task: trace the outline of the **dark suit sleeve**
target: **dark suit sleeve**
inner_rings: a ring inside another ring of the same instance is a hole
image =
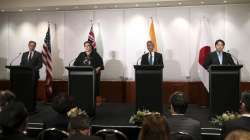
[[[37,53],[38,55],[37,56],[37,60],[36,64],[34,68],[36,70],[40,70],[38,69],[42,68],[42,54],[41,53]]]
[[[222,126],[222,130],[221,135],[222,133],[222,138],[225,138],[226,136],[232,129],[230,126],[231,126],[230,123],[230,121],[226,121],[228,122],[224,122]]]
[[[25,64],[25,54],[23,52],[20,64],[20,66],[24,66]]]
[[[212,63],[211,56],[211,52],[205,59],[205,61],[203,65],[204,68],[208,70],[209,67]]]
[[[101,71],[102,70],[104,69],[103,60],[101,56],[96,52],[95,53],[95,59],[94,57],[95,61],[95,68],[100,67],[101,67]]]
[[[81,64],[81,60],[83,60],[83,53],[80,53],[74,62],[74,64],[72,65],[76,66],[80,66]]]
[[[161,53],[159,56],[159,64],[163,66],[164,66],[163,62],[163,58]]]
[[[142,54],[141,61],[141,65],[147,65],[147,56],[146,58],[147,55],[145,53],[143,56]]]
[[[228,59],[228,63],[231,65],[235,65],[234,60],[232,58],[231,54],[227,53]]]

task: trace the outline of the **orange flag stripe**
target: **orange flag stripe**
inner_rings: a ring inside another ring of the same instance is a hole
[[[151,17],[150,30],[149,31],[150,39],[154,44],[154,50],[157,51],[158,51],[157,41],[156,38],[154,26],[153,20]]]

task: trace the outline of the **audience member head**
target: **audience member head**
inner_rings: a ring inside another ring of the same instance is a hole
[[[90,128],[89,119],[88,115],[84,112],[83,112],[78,108],[77,107],[72,109],[68,112],[69,119],[69,123],[68,128],[70,135],[84,135],[89,136],[90,134]]]
[[[27,121],[28,115],[28,113],[23,103],[19,102],[10,102],[1,113],[0,118],[0,124],[2,128],[3,134],[4,135],[10,135],[14,133],[22,133],[25,129]]]
[[[15,96],[13,92],[12,94],[12,92],[8,90],[3,90],[5,91],[0,91],[0,112],[11,102],[15,99]]]
[[[235,131],[231,131],[226,137],[225,140],[250,140],[250,132],[245,130],[233,130]]]
[[[169,138],[169,134],[170,132],[166,118],[160,115],[148,115],[150,116],[146,116],[143,121],[142,127],[139,134],[139,140],[168,140]]]
[[[57,96],[55,96],[52,102],[52,106],[54,110],[60,114],[65,115],[66,115],[69,110],[75,106],[73,102],[73,99],[69,97],[64,95],[65,94],[60,94]]]
[[[248,113],[249,115],[250,111],[250,91],[244,91],[244,93],[243,91],[241,95],[240,108],[240,112],[243,113]]]
[[[185,114],[188,106],[188,104],[186,100],[183,92],[176,92],[170,97],[171,109],[171,113],[174,114]]]

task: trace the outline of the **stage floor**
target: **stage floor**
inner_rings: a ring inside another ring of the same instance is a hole
[[[110,103],[109,103],[106,103],[96,108],[96,113],[95,117],[93,117],[91,122],[92,128],[92,132],[93,134],[99,130],[104,128],[108,128],[120,130],[120,131],[125,133],[128,136],[129,140],[137,140],[138,135],[140,130],[140,127],[129,124],[129,119],[131,115],[135,112],[135,105],[133,104]],[[188,108],[186,115],[200,121],[201,123],[201,130],[202,140],[220,140],[220,133],[221,129],[215,128],[209,124],[209,110],[206,108],[191,104]],[[30,136],[35,138],[38,134],[43,128],[40,127],[44,126],[42,124],[48,120],[55,115],[56,115],[56,112],[52,109],[51,105],[47,103],[43,103],[39,102],[37,105],[37,113],[30,115],[29,119],[29,123],[28,126],[33,123],[38,123],[40,126],[38,131],[37,128],[32,128],[36,130],[35,131],[34,133],[30,133]],[[169,113],[168,107],[164,107],[164,114],[168,119]]]
[[[111,103],[105,103],[100,106],[96,108],[96,114],[94,118],[92,120],[92,125],[114,126],[131,126],[133,125],[129,124],[129,119],[131,115],[135,112],[135,105],[133,104],[112,103]],[[197,106],[197,105],[190,104],[187,111],[186,115],[191,117],[201,122],[201,127],[211,127],[209,123],[208,116],[209,118],[209,112],[207,108]],[[34,114],[30,116],[29,121],[29,122],[34,123],[41,123],[43,122],[55,114],[55,113],[51,107],[50,104],[39,102],[37,105],[37,113]],[[168,118],[169,112],[167,108],[167,107],[164,107],[164,113]]]

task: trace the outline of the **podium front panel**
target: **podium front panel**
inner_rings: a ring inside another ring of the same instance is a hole
[[[136,109],[139,110],[148,109],[146,110],[161,112],[163,111],[162,96],[162,70],[136,70],[136,74],[135,78],[136,82]]]
[[[83,110],[84,110],[91,116],[93,116],[95,113],[95,75],[94,71],[69,71],[69,95],[73,97],[74,98],[77,105],[79,107]]]
[[[35,105],[36,100],[35,97],[36,92],[35,89],[36,83],[37,81],[35,79],[33,70],[26,68],[19,67],[15,66],[17,67],[10,68],[10,76],[11,86],[11,90],[16,96],[17,100],[23,102],[28,111],[31,112],[35,110]]]
[[[210,88],[210,112],[212,116],[217,115],[219,115],[225,112],[226,111],[232,111],[236,112],[239,110],[240,90],[240,84],[239,86],[240,80],[240,71],[224,71],[216,70],[210,72],[210,84],[209,82]]]

